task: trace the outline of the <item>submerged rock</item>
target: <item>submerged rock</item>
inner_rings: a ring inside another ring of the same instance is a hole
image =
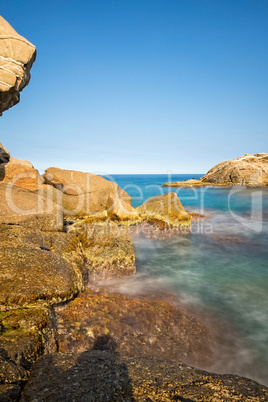
[[[137,210],[140,215],[141,219],[150,223],[155,223],[159,225],[163,228],[177,228],[184,229],[190,228],[191,224],[191,217],[185,210],[175,193],[170,192],[166,194],[157,196],[150,199],[139,207],[138,206]]]
[[[20,99],[20,91],[22,91],[24,87],[28,85],[30,78],[30,71],[33,63],[36,57],[36,49],[33,45],[20,35],[11,27],[9,23],[0,16],[0,38],[1,36],[0,45],[0,117],[4,111],[17,104]]]
[[[200,370],[178,363],[146,357],[141,358],[123,357],[119,353],[108,351],[89,351],[84,353],[56,354],[41,357],[35,364],[29,380],[22,394],[21,402],[37,400],[66,401],[102,401],[106,400],[113,401],[196,401],[209,402],[214,401],[265,402],[268,398],[268,389],[254,381],[233,375],[219,375]]]
[[[210,337],[206,327],[195,318],[192,314],[176,308],[167,301],[153,297],[149,298],[136,299],[118,294],[108,294],[102,290],[98,292],[87,289],[66,306],[57,308],[56,318],[59,335],[58,343],[60,352],[79,352],[91,349],[102,349],[115,350],[125,355],[140,356],[150,356],[201,365],[209,363],[212,356],[210,349]]]

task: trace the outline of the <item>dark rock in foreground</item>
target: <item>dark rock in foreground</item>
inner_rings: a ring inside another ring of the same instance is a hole
[[[66,306],[56,308],[56,320],[59,336],[58,343],[60,352],[80,352],[92,349],[101,350],[115,350],[121,354],[131,356],[151,356],[157,358],[179,361],[189,364],[205,365],[211,363],[212,353],[210,349],[211,343],[210,335],[206,327],[187,311],[177,309],[170,303],[157,297],[137,299],[119,294],[109,294],[101,290],[97,292],[87,289]]]
[[[142,358],[124,357],[115,352],[103,351],[90,351],[78,354],[58,354],[43,356],[37,361],[33,367],[29,381],[26,386],[22,395],[21,402],[32,401],[140,401],[185,401],[189,402],[200,401],[216,401],[263,402],[268,400],[268,389],[254,381],[245,378],[232,375],[219,375],[200,370],[178,363],[158,360],[146,357]]]

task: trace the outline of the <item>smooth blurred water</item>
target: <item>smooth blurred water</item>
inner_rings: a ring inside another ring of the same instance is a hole
[[[192,177],[193,175],[173,175],[171,178],[164,175],[116,175],[112,178],[133,197],[133,206],[137,206],[149,198],[170,191],[175,191],[186,209],[202,213],[209,219],[193,223],[192,233],[165,240],[136,239],[134,244],[137,261],[137,275],[130,279],[118,282],[121,291],[130,294],[160,289],[164,286],[172,292],[178,295],[185,304],[216,317],[222,323],[226,323],[234,331],[230,339],[230,348],[226,347],[226,354],[215,368],[215,371],[227,372],[247,376],[268,385],[268,189],[221,188],[188,189],[164,188],[160,185],[167,181],[182,181]],[[198,179],[201,175],[194,175]]]

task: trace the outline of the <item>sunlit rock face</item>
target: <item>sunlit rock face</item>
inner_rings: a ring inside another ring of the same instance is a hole
[[[30,71],[33,63],[36,57],[36,48],[31,43],[21,36],[13,29],[9,23],[0,16],[0,117],[4,111],[17,104],[20,99],[20,93],[24,87],[28,85],[30,78]]]
[[[256,186],[268,186],[268,153],[260,153],[254,155],[246,154],[243,156],[236,159],[223,162],[218,164],[208,171],[208,172],[201,180],[201,182],[207,182],[211,183],[224,184],[235,185],[237,184],[255,187]]]

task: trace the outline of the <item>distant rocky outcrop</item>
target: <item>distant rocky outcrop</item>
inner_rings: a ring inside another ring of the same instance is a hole
[[[236,159],[220,163],[208,171],[206,175],[200,179],[201,183],[206,182],[216,184],[236,185],[257,186],[268,186],[268,153],[261,153],[259,154],[251,155],[247,154],[243,156]]]
[[[163,187],[191,187],[216,186],[228,186],[239,185],[251,187],[257,187],[268,186],[268,153],[259,153],[254,155],[246,154],[243,156],[236,159],[220,163],[209,170],[207,174],[198,180],[190,180],[182,182],[163,183]]]
[[[148,357],[123,357],[119,353],[111,351],[89,351],[81,353],[72,353],[54,354],[41,357],[33,367],[30,378],[22,394],[21,402],[40,401],[64,401],[68,395],[68,400],[95,401],[173,401],[196,402],[228,401],[245,402],[264,402],[268,400],[268,389],[254,381],[245,378],[232,375],[219,375],[196,369],[179,363],[166,360],[159,360]]]
[[[9,23],[0,16],[0,117],[4,111],[17,104],[20,99],[20,93],[24,87],[28,85],[30,78],[30,71],[33,63],[36,57],[36,48],[31,43],[21,36],[11,27]]]

